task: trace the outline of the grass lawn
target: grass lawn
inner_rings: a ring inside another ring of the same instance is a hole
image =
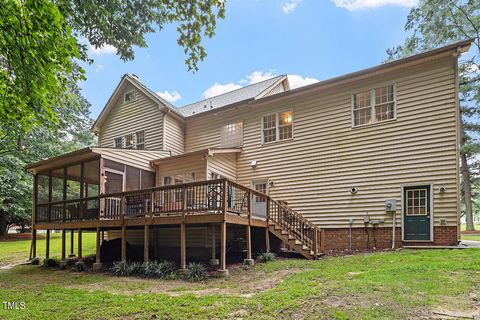
[[[14,241],[0,241],[0,266],[17,262],[28,260],[31,244],[31,240],[16,240]],[[96,237],[95,233],[83,232],[82,235],[82,251],[83,255],[87,255],[95,253],[95,245]],[[61,233],[51,233],[50,253],[50,257],[61,258]],[[37,256],[41,258],[45,258],[45,253],[46,239],[37,240]],[[70,248],[70,233],[68,232],[66,237],[67,255],[68,255]],[[77,253],[77,235],[75,232],[74,239],[74,252]],[[39,234],[43,236],[45,234]]]
[[[263,319],[408,319],[425,317],[430,318],[439,314],[470,317],[480,315],[480,249],[460,250],[406,250],[342,257],[330,257],[317,261],[293,260],[280,260],[265,264],[258,264],[252,269],[232,268],[230,277],[226,279],[212,279],[202,283],[190,283],[178,280],[161,281],[132,278],[118,278],[103,274],[77,274],[70,271],[48,270],[38,266],[20,266],[0,271],[0,301],[26,302],[25,310],[3,310],[0,306],[0,319],[189,319],[223,319],[228,318]]]
[[[475,234],[463,234],[462,232],[461,239],[462,240],[469,240],[480,241],[480,224],[479,226],[478,224],[474,226],[477,233]],[[464,231],[465,231],[466,227],[465,223],[461,225],[461,230]]]

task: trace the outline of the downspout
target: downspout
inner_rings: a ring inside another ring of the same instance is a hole
[[[396,213],[397,212],[393,211],[392,230],[392,250],[395,249],[395,245],[396,227]]]

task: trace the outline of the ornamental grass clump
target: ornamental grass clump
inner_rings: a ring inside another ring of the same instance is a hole
[[[270,262],[276,260],[276,256],[274,253],[270,252],[262,252],[258,255],[257,260],[258,262],[265,263]]]
[[[203,264],[197,263],[189,263],[186,268],[186,269],[183,274],[183,279],[184,279],[191,282],[199,282],[207,279],[208,278],[208,274],[207,269]]]

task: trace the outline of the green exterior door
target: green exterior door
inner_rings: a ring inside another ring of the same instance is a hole
[[[430,189],[430,185],[425,186],[405,187],[404,192],[403,215],[404,213],[404,240],[430,240],[431,232],[431,212]]]

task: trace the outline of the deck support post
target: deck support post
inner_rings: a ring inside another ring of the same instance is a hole
[[[180,226],[180,269],[185,270],[186,268],[186,229],[185,222],[182,222]]]
[[[126,226],[124,225],[122,225],[121,234],[121,259],[122,261],[126,261],[127,257],[126,250]]]
[[[148,262],[149,260],[149,226],[150,225],[146,224],[144,226],[144,262]]]
[[[66,260],[66,230],[64,229],[62,229],[62,233],[61,244],[62,248],[61,255],[61,260],[62,262]]]
[[[82,255],[82,229],[79,228],[77,232],[78,234],[78,250],[77,248],[78,254],[78,259],[81,260],[82,260],[83,256]]]
[[[227,228],[226,221],[222,221],[220,227],[221,231],[220,240],[220,250],[221,248],[220,257],[220,270],[218,270],[219,274],[223,276],[228,276],[228,270],[226,267],[226,238]]]
[[[270,243],[269,230],[268,225],[265,229],[265,252],[270,252]]]
[[[48,228],[46,231],[46,252],[45,256],[47,260],[48,259],[50,255],[50,231]]]
[[[252,258],[251,236],[251,227],[252,226],[248,225],[246,227],[246,237],[247,255],[245,261],[244,259],[244,264],[249,266],[253,266],[254,265],[254,261]]]
[[[32,231],[32,255],[31,257],[32,259],[36,257],[36,250],[37,246],[36,245],[37,235],[37,231],[38,230],[34,229]]]
[[[70,251],[69,256],[70,258],[75,256],[74,251],[74,231],[72,228],[70,236]]]
[[[100,227],[97,227],[96,230],[96,259],[94,264],[93,265],[93,270],[96,271],[101,270],[102,266],[101,259],[100,244],[101,246],[101,231]]]
[[[216,232],[215,224],[212,224],[211,231],[211,236],[212,234],[211,241],[212,241],[211,244],[212,248],[211,249],[211,258],[209,261],[209,265],[212,266],[218,266],[219,264],[219,259],[216,259],[216,236],[215,232]]]

